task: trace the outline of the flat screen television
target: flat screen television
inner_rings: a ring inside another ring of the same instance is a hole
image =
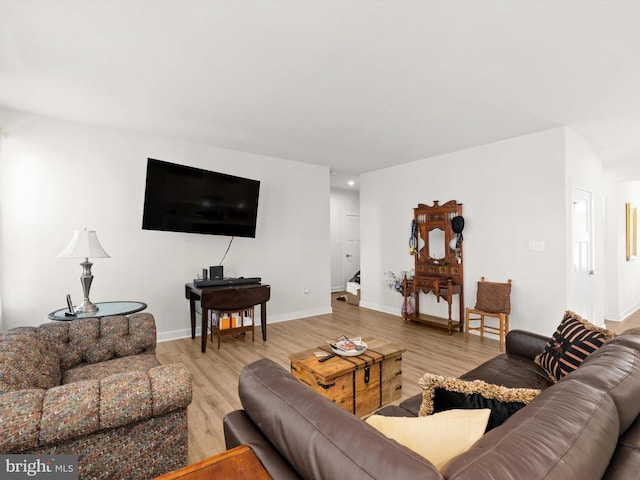
[[[259,181],[148,158],[142,228],[149,230],[157,230],[255,238],[260,183]]]

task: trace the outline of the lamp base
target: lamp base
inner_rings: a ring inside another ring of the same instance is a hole
[[[99,308],[89,300],[89,293],[91,284],[93,279],[93,275],[91,273],[91,269],[92,263],[88,261],[88,258],[85,258],[85,261],[80,264],[83,268],[83,273],[80,278],[83,290],[84,297],[83,302],[75,309],[79,312],[84,313],[92,313],[98,311]]]
[[[94,304],[87,298],[85,298],[82,303],[76,307],[76,311],[82,313],[93,313],[99,310],[99,307]]]

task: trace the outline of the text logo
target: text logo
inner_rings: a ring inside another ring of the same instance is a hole
[[[0,478],[8,480],[36,479],[59,480],[78,480],[78,455],[23,455],[15,454],[13,455],[0,455]]]

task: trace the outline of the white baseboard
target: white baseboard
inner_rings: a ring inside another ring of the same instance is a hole
[[[610,321],[622,322],[628,317],[633,314],[640,309],[640,304],[636,304],[620,313],[606,313],[605,318]]]
[[[400,306],[394,307],[368,302],[360,301],[360,307],[369,309],[393,315],[400,317],[401,315]]]

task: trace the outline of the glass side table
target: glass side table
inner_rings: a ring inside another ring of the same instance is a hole
[[[76,312],[74,315],[70,315],[68,308],[63,308],[55,311],[48,314],[48,319],[58,321],[69,321],[86,318],[98,318],[115,315],[125,315],[138,312],[148,308],[146,303],[134,301],[114,301],[110,302],[105,302],[95,303],[99,310],[89,313]]]

